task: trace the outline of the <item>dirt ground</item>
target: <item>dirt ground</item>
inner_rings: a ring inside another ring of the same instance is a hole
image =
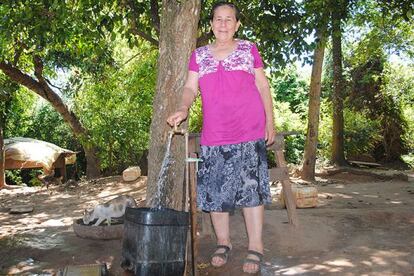
[[[315,208],[298,210],[300,225],[295,228],[288,224],[286,210],[279,208],[276,194],[281,191],[279,186],[271,186],[275,196],[275,203],[266,208],[264,231],[265,257],[260,275],[414,275],[414,183],[411,176],[408,181],[397,179],[385,180],[374,177],[347,173],[322,176],[317,178],[319,206]],[[120,177],[110,177],[88,182],[82,182],[79,187],[66,190],[60,187],[44,188],[24,188],[0,191],[0,275],[55,275],[67,265],[106,263],[112,275],[125,275],[120,266],[121,240],[90,240],[77,237],[72,228],[73,219],[80,218],[84,209],[106,201],[120,194],[129,194],[141,202],[145,199],[145,178],[141,177],[136,182],[123,183]],[[216,269],[209,265],[209,256],[214,249],[214,240],[209,236],[201,237],[199,246],[198,265],[200,275],[242,275],[242,263],[246,253],[246,233],[241,212],[237,211],[231,218],[231,234],[233,247],[228,264],[224,268]],[[11,206],[25,204],[34,206],[33,212],[25,214],[8,214]]]

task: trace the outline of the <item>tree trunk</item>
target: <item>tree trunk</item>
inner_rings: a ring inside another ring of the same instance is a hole
[[[332,143],[332,153],[331,160],[333,164],[340,166],[346,165],[344,153],[344,129],[343,106],[343,87],[344,89],[342,73],[342,57],[341,40],[342,36],[341,29],[341,18],[340,9],[334,9],[332,13],[332,44],[333,66],[333,92],[332,96],[333,114]]]
[[[301,173],[301,178],[305,180],[315,180],[315,172],[316,154],[318,139],[319,120],[320,110],[321,81],[323,64],[325,46],[326,42],[326,30],[324,29],[317,34],[318,43],[317,44],[314,53],[314,59],[312,69],[309,97],[308,122],[307,131],[307,136],[305,144],[303,162]]]
[[[3,123],[1,119],[0,126],[0,189],[2,189],[5,185],[5,158],[3,132]]]
[[[42,65],[40,60],[35,58],[35,74],[38,80],[36,80],[21,71],[10,64],[0,60],[0,70],[12,80],[28,88],[48,101],[63,118],[65,122],[69,125],[74,134],[80,141],[84,149],[87,162],[87,178],[94,178],[100,176],[100,169],[99,160],[96,154],[96,150],[93,145],[91,145],[89,141],[89,136],[86,130],[82,125],[76,115],[68,109],[67,105],[62,100],[49,86],[42,76]]]
[[[157,189],[157,181],[163,159],[166,152],[166,146],[168,135],[170,128],[166,122],[167,117],[178,108],[181,98],[182,89],[187,76],[189,57],[196,44],[197,27],[199,18],[200,8],[200,1],[196,0],[177,1],[167,0],[163,0],[162,5],[161,27],[160,32],[160,52],[158,62],[158,75],[156,92],[153,105],[153,114],[150,131],[150,143],[148,159],[147,205],[152,206],[154,203],[155,196]],[[184,137],[176,135],[172,138],[171,153],[171,159],[173,162],[167,173],[167,181],[165,199],[163,206],[179,210],[183,208],[185,189],[184,185],[185,153]],[[181,126],[186,129],[187,124]]]

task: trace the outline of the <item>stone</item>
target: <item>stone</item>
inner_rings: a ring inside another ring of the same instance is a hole
[[[129,167],[123,171],[122,176],[124,181],[134,181],[140,177],[141,175],[141,170],[139,166],[131,166],[133,167]]]

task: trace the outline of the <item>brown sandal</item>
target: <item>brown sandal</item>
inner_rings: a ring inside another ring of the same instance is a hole
[[[259,273],[257,272],[261,271],[261,266],[263,258],[263,254],[259,252],[252,250],[248,250],[247,252],[248,254],[243,263],[244,264],[255,264],[259,267],[253,272],[247,272],[243,270],[245,273],[254,274]],[[257,257],[259,259],[254,259],[251,257],[249,257],[249,255],[253,255]]]
[[[227,263],[231,249],[229,246],[223,245],[217,245],[215,251],[211,256],[211,261],[210,261],[213,267],[217,267],[216,268],[224,266]],[[212,260],[214,257],[218,257],[221,258],[224,262],[224,264],[220,265],[214,265],[212,264]],[[220,249],[224,249],[224,252],[221,252],[217,253],[217,251]]]

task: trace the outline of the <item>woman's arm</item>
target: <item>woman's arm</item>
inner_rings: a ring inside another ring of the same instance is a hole
[[[198,73],[193,71],[189,71],[187,79],[183,89],[181,103],[177,111],[168,117],[167,121],[169,125],[173,126],[177,126],[188,117],[188,111],[197,95],[198,87]]]
[[[260,93],[263,103],[265,111],[266,117],[266,129],[265,138],[267,142],[267,145],[271,145],[274,141],[275,132],[274,125],[273,107],[273,103],[270,91],[269,83],[262,67],[258,68],[255,68],[255,79],[256,85]]]

